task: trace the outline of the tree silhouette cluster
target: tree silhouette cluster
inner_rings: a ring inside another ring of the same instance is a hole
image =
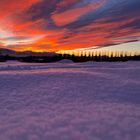
[[[113,51],[110,55],[109,57],[109,55],[105,55],[99,52],[100,53],[93,53],[89,55],[85,54],[84,55],[82,54],[79,56],[73,55],[75,54],[69,55],[65,54],[62,56],[66,59],[70,59],[74,61],[75,62],[84,62],[88,61],[103,62],[114,62],[121,61],[119,62],[132,61],[139,61],[140,59],[140,55],[138,54],[130,55],[132,54],[123,53],[125,52],[120,53],[120,55],[116,55],[117,53],[114,54]]]
[[[62,54],[58,54],[53,56],[26,56],[22,57],[16,56],[4,55],[0,54],[0,62],[6,62],[8,60],[16,60],[21,62],[36,63],[47,63],[56,62],[64,59],[68,59],[78,63],[79,62],[93,61],[98,62],[114,62],[121,61],[119,62],[132,61],[139,61],[140,59],[140,55],[138,54],[133,54],[135,55],[128,54],[123,52],[118,55],[117,53],[113,53],[113,52],[109,55],[111,56],[103,54],[99,52],[100,53],[93,53],[95,52],[88,54],[87,54],[83,52],[79,55],[75,55],[74,53],[70,55],[71,54],[65,54],[67,53]]]

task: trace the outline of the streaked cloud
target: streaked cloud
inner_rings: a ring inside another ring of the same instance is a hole
[[[1,43],[5,46],[12,45],[20,45],[18,46],[22,45],[26,45],[31,44],[36,42],[45,36],[43,35],[39,35],[41,36],[34,36],[30,37],[26,36],[28,37],[22,36],[24,37],[20,36],[17,36],[6,38],[2,40],[1,39]]]
[[[47,0],[19,0],[18,2],[15,0],[12,1],[8,0],[0,0],[0,8],[3,10],[0,10],[0,44],[7,48],[12,48],[16,50],[25,50],[30,49],[36,51],[36,50],[43,51],[54,51],[86,48],[95,47],[101,48],[102,47],[107,47],[113,45],[122,44],[128,42],[135,42],[140,40],[140,18],[139,14],[140,10],[139,8],[140,4],[139,0],[101,0],[51,0],[53,1]],[[4,10],[8,8],[10,10]]]

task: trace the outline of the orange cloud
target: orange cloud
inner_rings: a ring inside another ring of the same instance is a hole
[[[120,44],[131,41],[140,39],[140,27],[139,20],[140,18],[138,13],[139,9],[130,9],[133,11],[129,12],[128,6],[124,8],[123,12],[123,8],[119,9],[120,5],[116,8],[117,2],[115,6],[110,1],[104,0],[60,0],[62,1],[52,0],[50,3],[50,0],[2,0],[0,3],[0,47],[8,48],[19,51],[29,50],[38,51],[48,51],[71,50],[80,48],[97,47],[103,47],[108,46],[112,44]],[[121,0],[118,0],[119,5]],[[125,12],[128,14],[121,14]],[[131,4],[133,3],[131,0]],[[134,3],[135,5],[138,3]]]
[[[0,3],[0,17],[3,18],[4,16],[8,16],[14,13],[28,9],[30,6],[42,0],[1,0]]]

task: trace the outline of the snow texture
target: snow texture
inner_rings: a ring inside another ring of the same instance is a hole
[[[81,63],[58,63],[40,64],[22,63],[13,61],[13,62],[0,63],[0,140],[140,140],[140,62],[112,63],[95,63],[91,62]]]

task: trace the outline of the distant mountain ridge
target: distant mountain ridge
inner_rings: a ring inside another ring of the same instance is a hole
[[[58,56],[58,54],[54,52],[36,52],[28,51],[18,52],[13,50],[2,48],[0,48],[0,55],[6,55],[19,57],[18,56],[20,57],[25,56],[51,56],[49,57],[54,56]]]

